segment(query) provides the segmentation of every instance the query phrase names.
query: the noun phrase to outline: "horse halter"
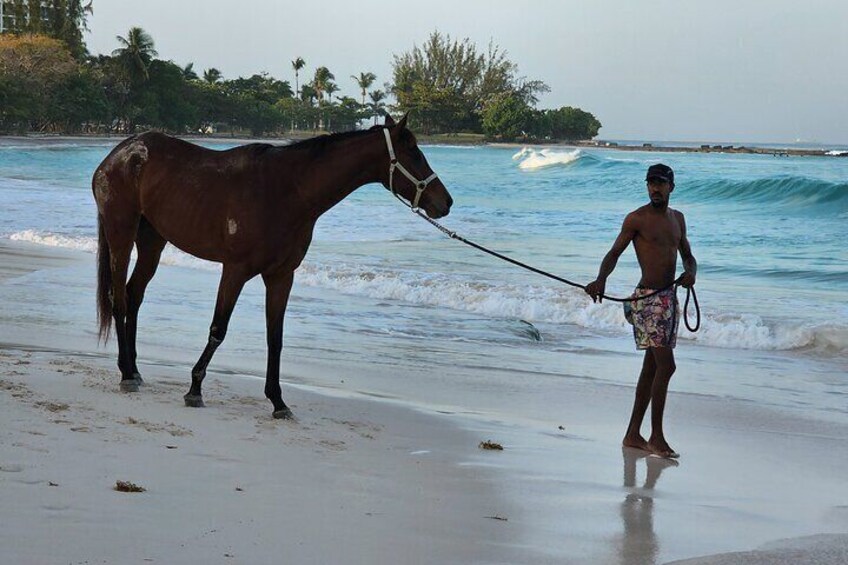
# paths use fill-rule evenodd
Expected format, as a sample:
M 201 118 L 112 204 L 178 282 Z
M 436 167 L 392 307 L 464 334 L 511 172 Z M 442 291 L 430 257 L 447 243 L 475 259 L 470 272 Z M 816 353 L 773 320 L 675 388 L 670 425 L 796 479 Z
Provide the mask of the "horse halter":
M 388 187 L 394 196 L 403 201 L 395 191 L 393 185 L 393 175 L 396 168 L 408 179 L 416 186 L 416 193 L 414 198 L 409 205 L 412 210 L 417 210 L 420 199 L 424 191 L 430 183 L 439 177 L 435 172 L 425 179 L 421 180 L 412 175 L 403 165 L 398 162 L 393 146 L 388 128 L 383 129 L 389 155 L 389 180 Z

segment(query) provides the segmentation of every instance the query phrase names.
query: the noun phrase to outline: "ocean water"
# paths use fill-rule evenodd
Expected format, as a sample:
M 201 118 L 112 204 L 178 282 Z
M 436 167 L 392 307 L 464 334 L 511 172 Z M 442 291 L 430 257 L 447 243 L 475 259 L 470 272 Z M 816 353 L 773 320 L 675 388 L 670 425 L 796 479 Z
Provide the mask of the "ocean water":
M 647 202 L 643 175 L 648 165 L 662 161 L 674 167 L 678 179 L 671 205 L 686 214 L 690 242 L 699 264 L 697 289 L 702 311 L 702 329 L 694 335 L 681 327 L 677 375 L 671 390 L 751 401 L 848 423 L 848 172 L 848 159 L 746 155 L 622 152 L 606 149 L 425 146 L 423 151 L 454 197 L 454 208 L 443 224 L 467 238 L 528 263 L 585 284 L 593 279 L 627 212 Z M 451 240 L 405 209 L 379 185 L 361 188 L 320 219 L 310 253 L 299 271 L 287 318 L 283 364 L 305 360 L 374 368 L 373 378 L 346 385 L 364 393 L 395 398 L 403 402 L 493 414 L 504 419 L 532 419 L 558 382 L 573 378 L 632 386 L 640 363 L 618 303 L 593 304 L 583 292 L 521 270 Z M 62 140 L 0 139 L 0 238 L 77 250 L 93 256 L 96 249 L 96 211 L 89 186 L 92 172 L 118 140 Z M 140 351 L 193 359 L 205 344 L 220 266 L 187 256 L 169 246 L 141 310 Z M 95 349 L 94 270 L 38 272 L 7 283 L 1 313 L 39 335 L 39 329 L 77 333 Z M 240 299 L 227 340 L 216 359 L 239 371 L 261 375 L 265 365 L 263 291 L 260 281 L 251 282 Z M 624 254 L 606 289 L 611 295 L 626 296 L 639 279 L 633 248 Z M 55 305 L 26 300 L 35 288 L 57 290 Z M 232 145 L 206 142 L 213 149 Z

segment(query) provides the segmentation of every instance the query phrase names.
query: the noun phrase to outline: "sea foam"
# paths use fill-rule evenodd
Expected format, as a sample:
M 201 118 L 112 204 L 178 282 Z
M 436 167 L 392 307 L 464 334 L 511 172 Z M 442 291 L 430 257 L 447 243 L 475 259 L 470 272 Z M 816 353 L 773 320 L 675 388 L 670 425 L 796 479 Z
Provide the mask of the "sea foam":
M 298 284 L 335 290 L 339 293 L 453 309 L 490 317 L 522 319 L 531 322 L 559 325 L 570 324 L 606 333 L 623 334 L 630 332 L 630 326 L 624 321 L 620 303 L 606 302 L 599 304 L 592 303 L 581 290 L 556 286 L 510 284 L 501 282 L 487 282 L 458 275 L 378 268 L 372 266 L 343 262 L 325 263 L 306 260 L 297 272 L 296 280 Z M 769 321 L 755 315 L 713 311 L 704 313 L 700 331 L 694 335 L 684 329 L 681 322 L 680 338 L 702 345 L 733 349 L 774 350 L 812 349 L 825 353 L 840 354 L 848 351 L 848 326 L 834 323 L 807 325 Z M 25 230 L 11 235 L 9 239 L 94 253 L 97 247 L 96 238 L 69 236 Z M 168 245 L 162 257 L 162 264 L 219 272 L 220 264 L 197 259 Z
M 583 156 L 583 152 L 578 149 L 567 151 L 548 149 L 539 150 L 527 147 L 523 147 L 520 151 L 513 155 L 513 160 L 519 161 L 518 167 L 523 170 L 533 170 L 555 166 L 563 166 L 568 165 L 578 160 Z

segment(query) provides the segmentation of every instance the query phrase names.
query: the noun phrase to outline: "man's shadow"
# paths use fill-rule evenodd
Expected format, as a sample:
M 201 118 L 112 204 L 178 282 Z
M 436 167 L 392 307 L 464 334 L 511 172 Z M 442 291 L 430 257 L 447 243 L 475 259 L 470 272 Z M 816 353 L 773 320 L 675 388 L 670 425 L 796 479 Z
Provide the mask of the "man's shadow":
M 651 564 L 655 563 L 659 553 L 659 542 L 653 528 L 653 491 L 661 474 L 666 468 L 679 466 L 677 461 L 650 455 L 647 451 L 624 447 L 622 451 L 624 463 L 624 487 L 628 491 L 619 511 L 623 522 L 623 535 L 619 550 L 619 560 L 622 565 Z M 644 482 L 640 489 L 637 485 L 637 462 L 643 458 L 646 462 L 646 473 Z

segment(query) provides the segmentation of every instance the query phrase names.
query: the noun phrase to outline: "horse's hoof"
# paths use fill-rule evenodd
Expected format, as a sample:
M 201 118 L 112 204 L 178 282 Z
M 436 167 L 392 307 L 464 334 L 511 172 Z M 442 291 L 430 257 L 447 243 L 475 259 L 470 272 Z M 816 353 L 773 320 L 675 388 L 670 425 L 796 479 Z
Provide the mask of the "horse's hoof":
M 292 411 L 287 407 L 279 410 L 275 410 L 273 413 L 273 418 L 277 419 L 290 420 L 294 420 L 294 415 Z
M 141 378 L 143 377 L 138 373 L 134 373 L 133 376 L 133 380 L 135 380 L 138 384 L 139 385 L 144 385 L 145 381 Z
M 120 390 L 123 392 L 139 392 L 139 382 L 135 379 L 125 379 L 120 382 Z
M 196 395 L 186 394 L 184 397 L 185 405 L 189 407 L 200 408 L 205 406 L 201 395 Z

